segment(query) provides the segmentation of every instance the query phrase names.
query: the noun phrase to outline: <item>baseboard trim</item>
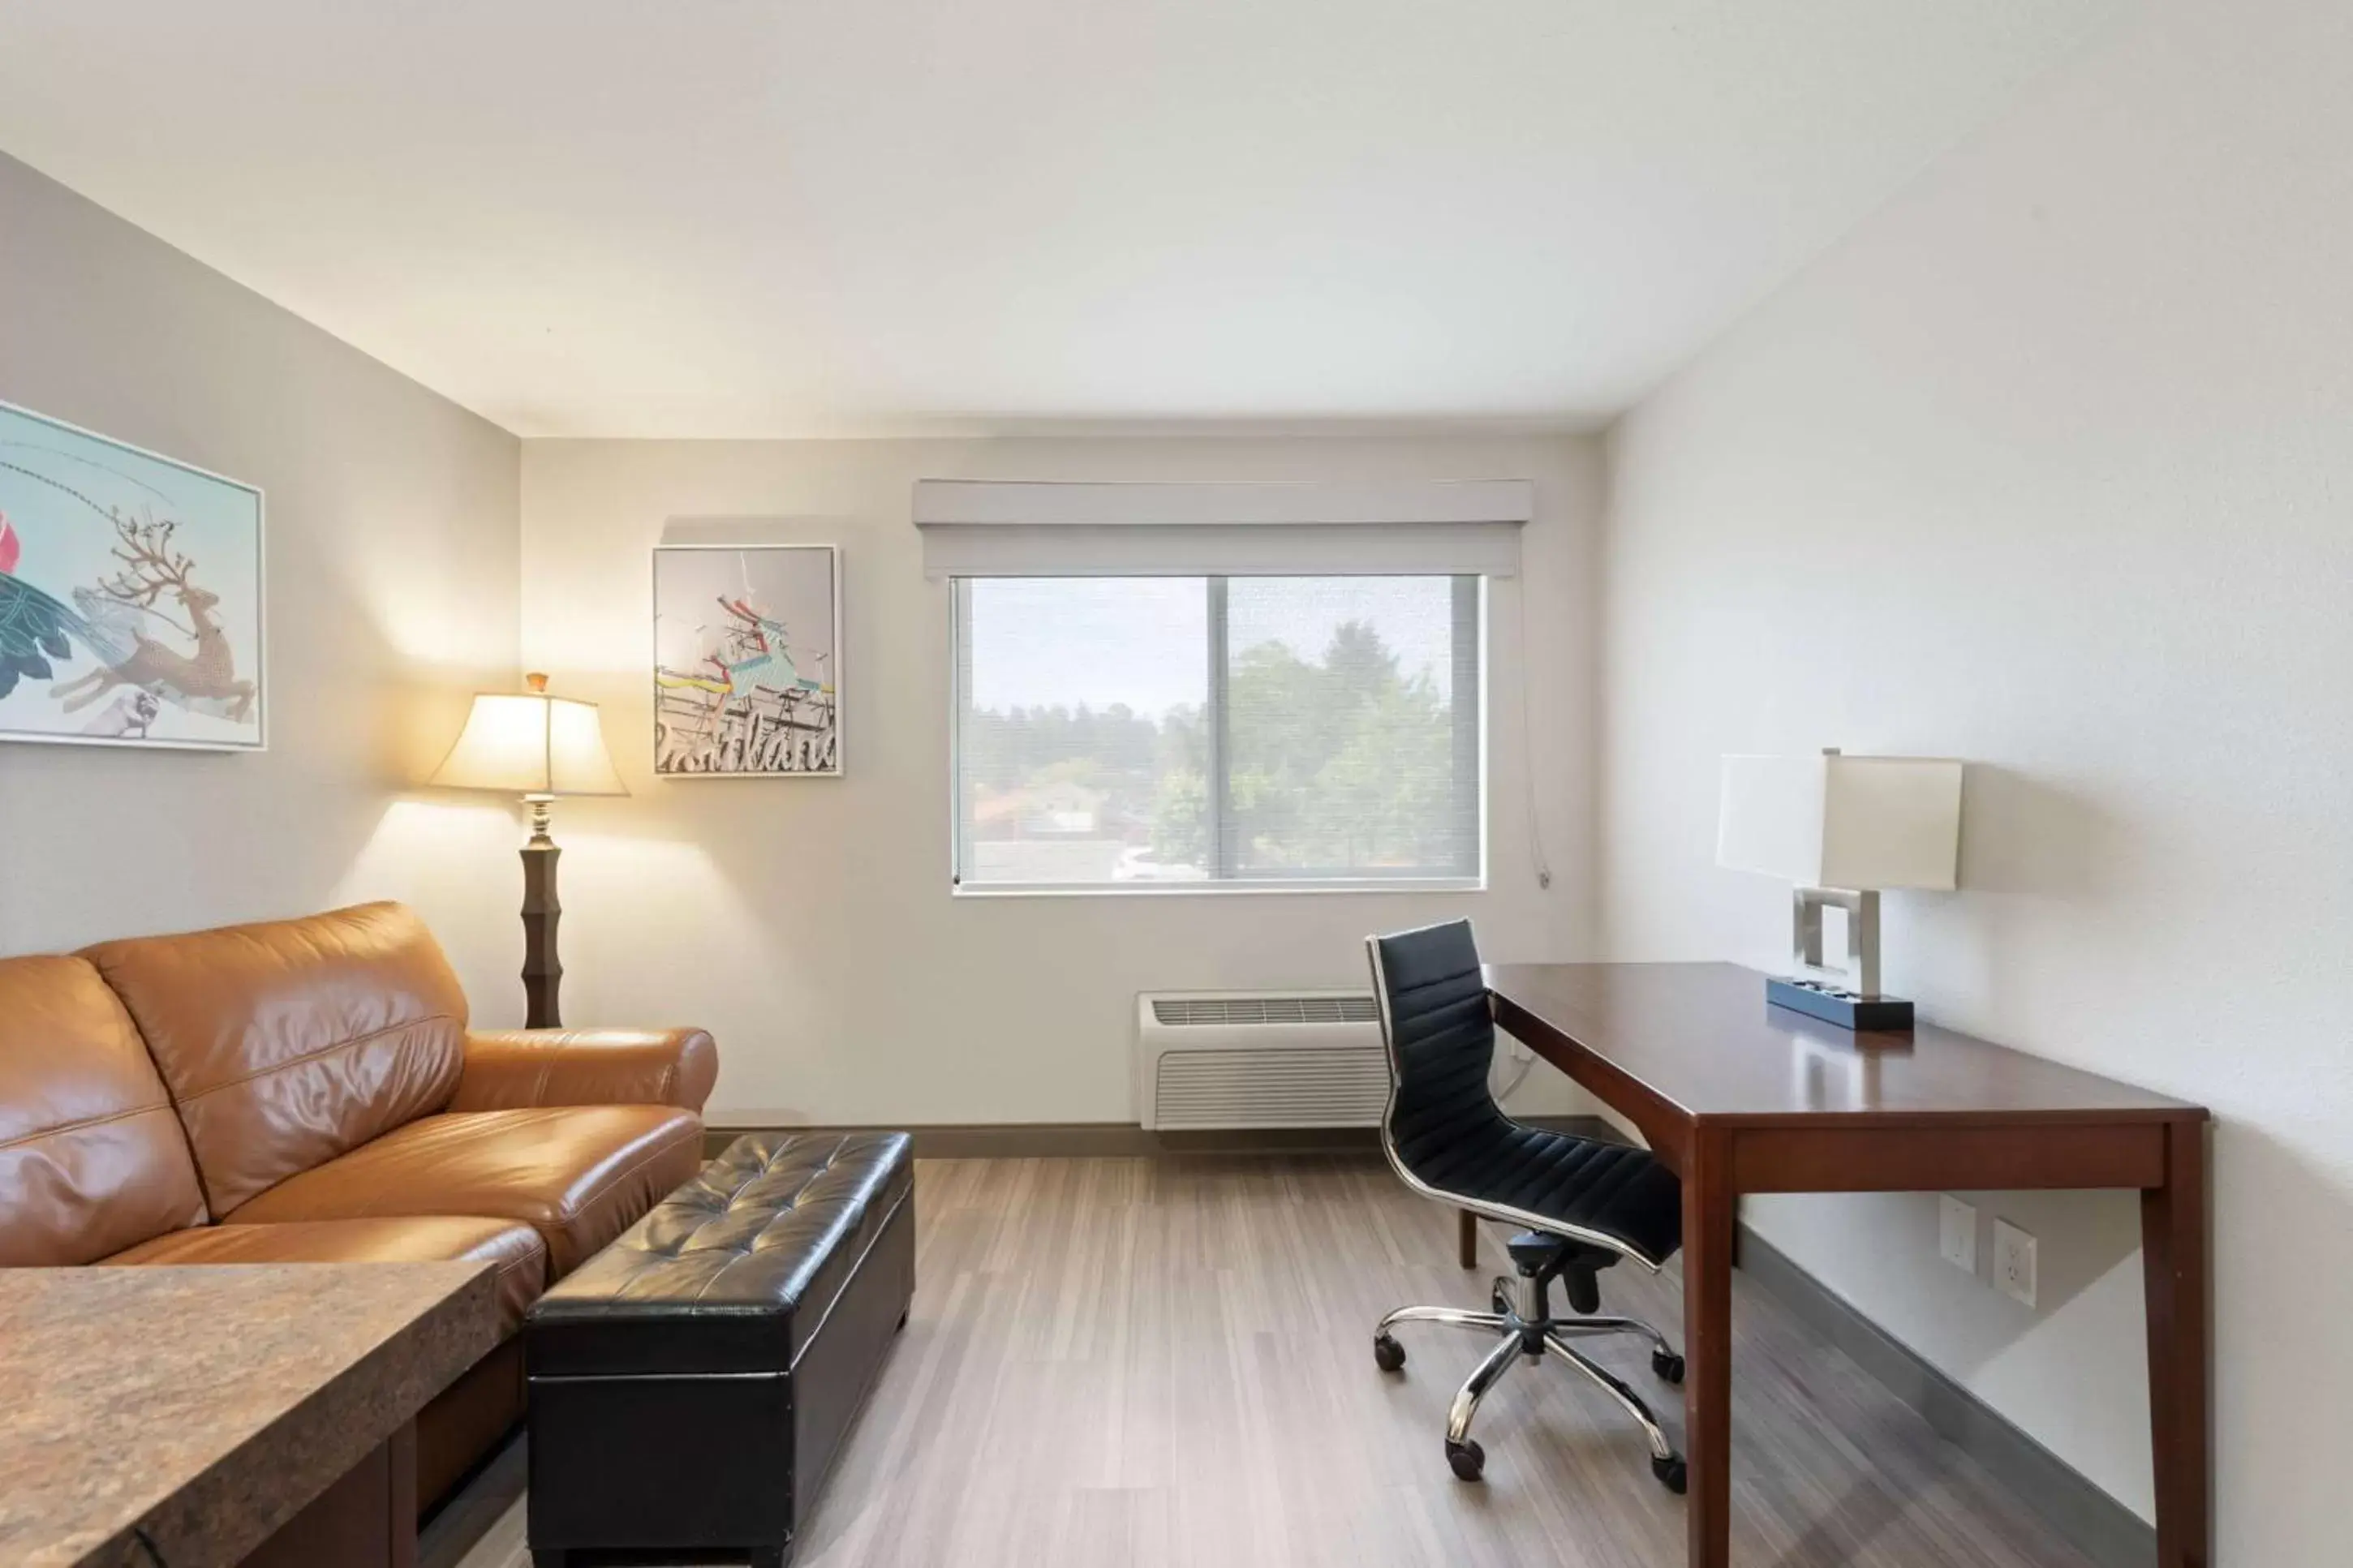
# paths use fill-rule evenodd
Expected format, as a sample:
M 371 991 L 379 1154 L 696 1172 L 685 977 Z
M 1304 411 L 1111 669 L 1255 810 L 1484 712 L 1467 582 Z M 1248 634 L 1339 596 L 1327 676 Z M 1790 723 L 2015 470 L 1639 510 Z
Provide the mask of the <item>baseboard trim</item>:
M 818 1133 L 904 1131 L 913 1134 L 915 1156 L 925 1159 L 1025 1158 L 1146 1158 L 1166 1155 L 1282 1154 L 1378 1152 L 1377 1128 L 1223 1130 L 1161 1132 L 1126 1122 L 947 1124 L 901 1126 L 780 1125 L 771 1122 L 757 1125 L 714 1123 L 706 1129 L 706 1155 L 715 1153 L 736 1137 L 749 1131 L 790 1131 Z M 1596 1137 L 1617 1138 L 1608 1123 L 1598 1117 L 1526 1117 L 1525 1124 Z
M 1745 1225 L 1738 1235 L 1740 1269 L 1922 1416 L 1938 1435 L 1966 1453 L 2036 1511 L 2082 1552 L 2105 1568 L 2154 1568 L 2158 1559 L 2154 1527 L 1894 1337 Z

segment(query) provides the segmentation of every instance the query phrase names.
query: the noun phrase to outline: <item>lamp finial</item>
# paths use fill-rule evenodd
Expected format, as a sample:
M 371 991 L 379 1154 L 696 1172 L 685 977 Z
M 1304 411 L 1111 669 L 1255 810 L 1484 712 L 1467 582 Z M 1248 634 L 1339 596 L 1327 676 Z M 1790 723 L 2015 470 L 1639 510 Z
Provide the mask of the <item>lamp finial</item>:
M 527 674 L 525 678 L 528 688 L 533 694 L 544 694 L 547 689 L 549 678 L 544 672 L 533 672 Z

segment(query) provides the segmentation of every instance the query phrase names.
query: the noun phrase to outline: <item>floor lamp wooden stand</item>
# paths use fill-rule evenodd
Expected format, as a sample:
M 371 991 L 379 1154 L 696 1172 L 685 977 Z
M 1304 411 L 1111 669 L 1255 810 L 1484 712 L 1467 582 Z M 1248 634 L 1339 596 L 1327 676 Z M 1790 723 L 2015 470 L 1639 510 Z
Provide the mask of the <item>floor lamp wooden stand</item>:
M 617 795 L 628 794 L 610 761 L 596 705 L 547 695 L 547 676 L 533 672 L 525 693 L 478 693 L 461 735 L 429 782 L 435 785 L 520 795 L 528 807 L 532 837 L 522 850 L 525 891 L 521 911 L 525 933 L 524 981 L 528 1028 L 560 1027 L 560 965 L 555 931 L 561 912 L 555 872 L 560 851 L 549 833 L 553 802 L 560 795 Z

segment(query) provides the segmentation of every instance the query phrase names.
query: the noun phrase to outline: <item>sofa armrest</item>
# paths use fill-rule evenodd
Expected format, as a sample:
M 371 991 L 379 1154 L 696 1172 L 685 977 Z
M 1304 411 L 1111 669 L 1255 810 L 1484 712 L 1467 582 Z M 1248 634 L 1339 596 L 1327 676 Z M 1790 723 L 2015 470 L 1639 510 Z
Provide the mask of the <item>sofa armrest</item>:
M 664 1030 L 571 1029 L 469 1031 L 466 1039 L 463 1072 L 448 1110 L 464 1111 L 554 1106 L 609 1104 L 661 1104 L 700 1111 L 713 1086 L 718 1068 L 713 1037 L 700 1027 Z

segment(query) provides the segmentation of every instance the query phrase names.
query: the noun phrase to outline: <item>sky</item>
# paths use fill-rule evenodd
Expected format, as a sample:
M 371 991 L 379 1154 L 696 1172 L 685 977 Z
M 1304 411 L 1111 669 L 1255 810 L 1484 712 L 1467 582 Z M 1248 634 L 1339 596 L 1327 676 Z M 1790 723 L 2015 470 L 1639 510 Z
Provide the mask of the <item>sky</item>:
M 1200 578 L 992 578 L 970 580 L 971 703 L 978 710 L 1084 705 L 1100 710 L 1119 702 L 1156 720 L 1174 705 L 1203 705 L 1208 689 L 1207 584 Z M 1409 675 L 1427 668 L 1443 696 L 1449 691 L 1451 607 L 1451 580 L 1441 577 L 1251 578 L 1229 579 L 1229 641 L 1236 653 L 1267 640 L 1284 642 L 1302 658 L 1319 662 L 1335 628 L 1350 619 L 1370 620 Z

